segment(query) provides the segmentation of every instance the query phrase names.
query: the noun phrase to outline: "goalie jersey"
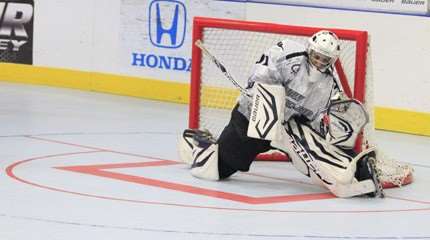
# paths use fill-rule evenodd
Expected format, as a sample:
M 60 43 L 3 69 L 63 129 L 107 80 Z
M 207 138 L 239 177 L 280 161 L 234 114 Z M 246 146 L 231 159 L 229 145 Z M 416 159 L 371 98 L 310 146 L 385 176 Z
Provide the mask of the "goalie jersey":
M 284 120 L 287 121 L 293 116 L 297 115 L 304 116 L 311 121 L 317 118 L 319 114 L 325 111 L 332 96 L 341 90 L 337 82 L 332 69 L 330 68 L 324 72 L 320 72 L 314 67 L 310 66 L 306 47 L 299 43 L 289 40 L 284 40 L 267 50 L 256 63 L 254 67 L 253 73 L 248 80 L 247 89 L 251 96 L 247 96 L 243 94 L 239 97 L 239 112 L 249 119 L 252 103 L 252 97 L 255 91 L 254 84 L 257 82 L 280 85 L 284 86 L 286 93 L 286 103 L 284 115 Z

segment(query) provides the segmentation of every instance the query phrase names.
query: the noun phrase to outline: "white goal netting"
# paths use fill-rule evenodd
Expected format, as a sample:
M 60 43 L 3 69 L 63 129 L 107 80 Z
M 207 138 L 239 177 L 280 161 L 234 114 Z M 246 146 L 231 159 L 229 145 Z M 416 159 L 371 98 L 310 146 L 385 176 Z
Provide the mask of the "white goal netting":
M 224 65 L 239 84 L 244 87 L 248 78 L 252 73 L 253 66 L 267 48 L 287 38 L 305 44 L 307 37 L 303 36 L 235 30 L 231 30 L 214 28 L 205 28 L 203 34 L 203 39 L 204 44 Z M 213 64 L 209 58 L 203 56 L 201 67 L 201 87 L 202 85 L 200 116 L 199 120 L 201 125 L 209 129 L 216 137 L 221 132 L 223 128 L 229 120 L 229 111 L 233 107 L 240 92 L 225 77 L 215 64 Z M 342 53 L 340 57 L 349 84 L 348 88 L 353 89 L 354 85 L 355 41 L 342 40 Z
M 230 26 L 228 20 L 216 22 L 219 26 L 213 24 L 205 25 L 208 20 L 204 19 L 203 23 L 195 24 L 195 38 L 201 39 L 205 46 L 223 64 L 238 83 L 245 88 L 248 77 L 252 74 L 254 64 L 265 50 L 282 40 L 287 39 L 305 44 L 308 38 L 312 33 L 312 29 L 306 28 L 301 33 L 300 28 L 281 25 L 276 25 L 275 33 L 270 31 L 274 24 L 252 23 L 248 26 L 246 21 L 241 25 L 237 20 Z M 231 110 L 236 103 L 239 91 L 223 74 L 217 66 L 207 57 L 203 56 L 197 60 L 193 54 L 193 70 L 194 74 L 192 81 L 198 81 L 198 84 L 194 83 L 197 94 L 193 95 L 199 99 L 190 100 L 198 110 L 192 112 L 197 116 L 189 116 L 197 124 L 189 127 L 197 127 L 203 129 L 207 129 L 217 138 L 229 120 Z M 363 102 L 370 116 L 370 122 L 364 129 L 362 144 L 364 148 L 369 145 L 375 145 L 374 134 L 372 76 L 370 54 L 367 47 L 367 36 L 358 40 L 355 35 L 362 32 L 346 30 L 334 30 L 341 40 L 341 53 L 336 68 L 338 77 L 346 93 L 350 92 L 354 97 Z M 403 185 L 412 181 L 412 167 L 384 157 L 384 160 L 379 160 L 378 167 L 386 187 Z M 271 156 L 279 159 L 279 153 L 263 154 L 263 158 L 271 160 Z M 360 43 L 365 38 L 366 43 Z M 199 50 L 195 47 L 194 52 Z M 194 69 L 197 65 L 198 69 Z

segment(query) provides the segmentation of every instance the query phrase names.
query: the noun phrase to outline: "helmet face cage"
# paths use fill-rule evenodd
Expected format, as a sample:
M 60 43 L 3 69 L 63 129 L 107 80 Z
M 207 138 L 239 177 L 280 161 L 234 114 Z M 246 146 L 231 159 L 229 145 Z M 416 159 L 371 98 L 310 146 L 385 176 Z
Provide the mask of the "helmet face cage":
M 311 64 L 319 69 L 327 69 L 332 63 L 333 58 L 330 56 L 325 55 L 315 51 L 311 49 L 310 51 L 309 49 L 309 60 Z
M 308 53 L 310 57 L 312 56 L 314 59 L 310 61 L 313 65 L 319 69 L 326 69 L 332 65 L 336 61 L 340 54 L 340 45 L 339 40 L 335 33 L 325 30 L 323 30 L 316 33 L 311 37 L 309 39 Z M 332 59 L 328 60 L 328 64 L 321 64 L 327 61 L 327 57 Z

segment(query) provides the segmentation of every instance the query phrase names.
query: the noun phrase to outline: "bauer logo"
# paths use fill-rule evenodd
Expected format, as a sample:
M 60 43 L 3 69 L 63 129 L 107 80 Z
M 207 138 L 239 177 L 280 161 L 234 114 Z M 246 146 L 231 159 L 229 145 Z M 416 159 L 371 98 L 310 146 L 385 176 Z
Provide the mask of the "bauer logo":
M 33 42 L 33 18 L 34 4 L 32 0 L 4 0 L 0 2 L 0 12 L 1 16 L 0 25 L 0 61 L 5 62 L 29 64 L 32 64 L 33 52 L 32 54 Z
M 149 35 L 151 43 L 155 46 L 163 48 L 178 48 L 183 45 L 186 33 L 187 14 L 186 9 L 184 4 L 178 1 L 172 0 L 155 0 L 151 2 L 149 9 Z

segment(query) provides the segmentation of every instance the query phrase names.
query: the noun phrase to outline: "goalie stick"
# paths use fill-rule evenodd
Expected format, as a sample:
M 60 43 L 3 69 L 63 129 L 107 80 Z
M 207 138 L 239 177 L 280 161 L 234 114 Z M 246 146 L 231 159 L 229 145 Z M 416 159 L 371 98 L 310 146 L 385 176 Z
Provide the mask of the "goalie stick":
M 206 48 L 201 40 L 197 40 L 195 43 L 195 45 L 201 49 L 205 55 L 209 57 L 212 62 L 217 66 L 224 75 L 234 86 L 238 88 L 239 91 L 249 97 L 251 97 L 251 96 L 246 89 L 243 88 L 233 77 L 227 69 L 210 51 Z

